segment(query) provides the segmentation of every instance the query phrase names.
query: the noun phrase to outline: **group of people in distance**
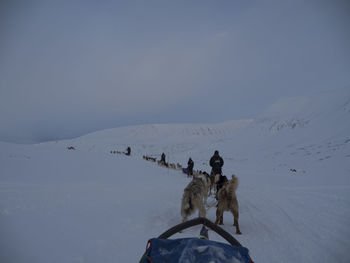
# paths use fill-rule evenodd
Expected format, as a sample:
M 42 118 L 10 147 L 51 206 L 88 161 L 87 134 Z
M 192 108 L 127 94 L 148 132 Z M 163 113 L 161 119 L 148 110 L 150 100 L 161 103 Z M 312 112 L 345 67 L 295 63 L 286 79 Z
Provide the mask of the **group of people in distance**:
M 218 151 L 217 150 L 213 153 L 215 154 L 210 158 L 209 164 L 212 168 L 210 175 L 213 176 L 217 175 L 218 174 L 220 175 L 219 179 L 217 183 L 217 191 L 221 188 L 228 179 L 227 178 L 227 177 L 222 174 L 222 168 L 224 164 L 223 158 L 220 156 Z M 193 175 L 193 171 L 194 163 L 190 156 L 188 161 L 187 172 L 187 174 L 188 176 Z
M 214 176 L 218 174 L 220 175 L 220 177 L 217 183 L 217 191 L 221 188 L 228 179 L 227 178 L 227 177 L 222 174 L 222 168 L 224 164 L 223 158 L 220 156 L 218 151 L 216 150 L 213 155 L 210 159 L 209 163 L 212 168 L 210 175 Z M 188 176 L 192 176 L 193 174 L 194 162 L 190 157 L 187 164 L 187 174 Z M 166 163 L 166 157 L 164 152 L 161 154 L 161 158 L 160 163 L 165 165 Z M 131 148 L 127 147 L 125 154 L 129 156 L 131 153 Z

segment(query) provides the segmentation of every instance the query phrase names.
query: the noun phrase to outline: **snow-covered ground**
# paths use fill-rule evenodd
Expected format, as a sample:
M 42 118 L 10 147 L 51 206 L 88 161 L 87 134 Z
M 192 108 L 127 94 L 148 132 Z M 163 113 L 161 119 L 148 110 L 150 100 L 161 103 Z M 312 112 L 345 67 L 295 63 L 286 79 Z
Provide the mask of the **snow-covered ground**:
M 224 229 L 231 233 L 248 249 L 254 262 L 350 262 L 350 231 L 350 88 L 308 97 L 282 99 L 253 120 L 232 121 L 219 124 L 159 124 L 127 127 L 100 131 L 71 140 L 29 145 L 0 143 L 0 262 L 12 263 L 31 262 L 36 263 L 61 262 L 138 262 L 145 249 L 147 240 L 160 234 L 181 221 L 180 204 L 184 188 L 190 180 L 178 170 L 167 169 L 142 159 L 142 154 L 159 158 L 162 152 L 166 153 L 168 162 L 186 164 L 190 156 L 195 162 L 195 169 L 210 171 L 208 160 L 217 148 L 225 161 L 223 172 L 228 176 L 234 172 L 239 178 L 240 183 L 237 193 L 240 206 L 240 225 L 243 235 L 235 235 L 232 215 L 226 212 L 224 216 Z M 173 237 L 190 237 L 199 236 L 199 225 Z M 114 150 L 123 151 L 129 144 L 132 150 L 131 156 L 109 153 Z M 225 242 L 210 230 L 209 239 Z M 207 215 L 208 219 L 215 221 L 215 207 Z M 67 146 L 74 146 L 76 150 L 68 150 Z

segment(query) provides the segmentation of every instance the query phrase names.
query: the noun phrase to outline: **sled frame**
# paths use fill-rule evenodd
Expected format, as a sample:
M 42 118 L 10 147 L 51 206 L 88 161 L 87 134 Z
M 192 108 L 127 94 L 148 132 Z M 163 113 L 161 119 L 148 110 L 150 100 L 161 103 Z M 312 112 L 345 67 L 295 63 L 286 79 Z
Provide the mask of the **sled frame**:
M 229 233 L 222 228 L 215 224 L 209 220 L 203 217 L 199 217 L 194 219 L 193 219 L 179 224 L 169 229 L 160 235 L 158 238 L 166 239 L 175 234 L 183 230 L 193 226 L 202 224 L 214 231 L 222 237 L 230 244 L 234 246 L 241 247 L 243 246 Z

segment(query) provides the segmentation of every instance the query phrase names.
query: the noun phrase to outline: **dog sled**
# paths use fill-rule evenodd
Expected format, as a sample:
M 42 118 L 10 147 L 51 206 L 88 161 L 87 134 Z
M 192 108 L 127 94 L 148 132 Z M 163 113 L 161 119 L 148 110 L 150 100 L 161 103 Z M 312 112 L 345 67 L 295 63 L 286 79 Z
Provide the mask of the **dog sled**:
M 220 227 L 204 217 L 199 217 L 174 226 L 156 238 L 152 238 L 147 242 L 146 251 L 143 255 L 139 263 L 157 263 L 166 262 L 171 263 L 180 262 L 193 263 L 197 262 L 206 263 L 213 262 L 218 263 L 222 262 L 249 263 L 253 263 L 252 259 L 250 258 L 248 249 L 244 247 L 230 234 Z M 171 236 L 187 228 L 202 224 L 203 224 L 199 238 L 191 238 L 167 239 Z M 208 228 L 214 231 L 226 240 L 229 244 L 208 240 Z

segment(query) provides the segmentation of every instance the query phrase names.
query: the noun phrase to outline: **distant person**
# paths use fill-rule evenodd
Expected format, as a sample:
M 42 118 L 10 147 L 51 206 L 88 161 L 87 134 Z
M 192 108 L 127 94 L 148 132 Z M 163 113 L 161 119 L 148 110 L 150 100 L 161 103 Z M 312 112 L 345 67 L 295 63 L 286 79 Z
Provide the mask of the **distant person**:
M 161 161 L 160 159 L 161 164 L 165 165 L 166 163 L 165 159 L 166 157 L 164 153 L 164 151 L 161 155 Z
M 128 156 L 130 156 L 131 152 L 131 148 L 129 147 L 127 147 L 125 155 L 126 154 Z
M 224 162 L 221 156 L 220 156 L 218 151 L 216 150 L 211 158 L 209 163 L 212 168 L 211 173 L 213 175 L 219 174 L 222 175 L 222 168 L 224 164 Z
M 194 163 L 192 159 L 191 160 L 191 156 L 188 161 L 187 171 L 187 175 L 189 176 L 193 175 L 193 171 Z

